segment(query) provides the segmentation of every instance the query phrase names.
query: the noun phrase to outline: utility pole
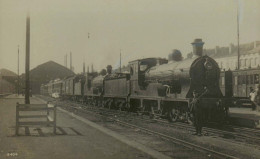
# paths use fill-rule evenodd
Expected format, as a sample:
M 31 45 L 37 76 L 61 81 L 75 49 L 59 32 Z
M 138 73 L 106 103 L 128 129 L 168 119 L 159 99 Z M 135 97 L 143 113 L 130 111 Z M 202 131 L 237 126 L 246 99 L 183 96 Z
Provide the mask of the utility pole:
M 25 104 L 30 104 L 30 98 L 29 100 L 30 92 L 30 80 L 29 76 L 30 62 L 30 17 L 28 13 L 26 20 L 26 56 L 25 73 Z
M 237 11 L 237 36 L 238 40 L 237 38 L 238 48 L 237 49 L 238 55 L 237 57 L 238 57 L 237 61 L 238 59 L 238 71 L 240 68 L 240 52 L 239 39 L 239 4 L 238 2 Z
M 83 74 L 85 74 L 85 60 L 83 63 Z
M 70 69 L 72 72 L 72 53 L 70 51 Z
M 17 80 L 17 93 L 19 97 L 19 91 L 20 93 L 19 86 L 20 88 L 19 81 L 19 44 L 18 46 L 18 64 L 17 69 L 18 73 Z
M 65 56 L 65 66 L 67 69 L 67 53 Z
M 120 74 L 121 72 L 121 48 L 120 50 Z

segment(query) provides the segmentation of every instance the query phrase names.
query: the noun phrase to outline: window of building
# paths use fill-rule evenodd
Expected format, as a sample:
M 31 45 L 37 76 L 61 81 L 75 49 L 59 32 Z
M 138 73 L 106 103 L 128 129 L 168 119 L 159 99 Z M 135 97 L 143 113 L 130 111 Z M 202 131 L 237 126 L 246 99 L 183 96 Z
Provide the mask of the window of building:
M 251 65 L 251 61 L 248 59 L 246 59 L 246 67 L 250 67 Z
M 243 59 L 241 59 L 240 62 L 240 66 L 243 67 L 245 66 L 244 62 L 246 61 Z
M 226 85 L 225 84 L 225 79 L 226 78 L 222 77 L 221 82 L 222 82 L 222 86 Z
M 251 67 L 256 65 L 256 63 L 255 59 L 251 58 Z
M 227 70 L 229 67 L 229 62 L 227 60 L 226 65 Z
M 235 85 L 239 84 L 238 83 L 238 77 L 236 75 L 234 81 L 235 79 Z
M 258 66 L 259 64 L 257 56 L 255 59 L 255 66 Z

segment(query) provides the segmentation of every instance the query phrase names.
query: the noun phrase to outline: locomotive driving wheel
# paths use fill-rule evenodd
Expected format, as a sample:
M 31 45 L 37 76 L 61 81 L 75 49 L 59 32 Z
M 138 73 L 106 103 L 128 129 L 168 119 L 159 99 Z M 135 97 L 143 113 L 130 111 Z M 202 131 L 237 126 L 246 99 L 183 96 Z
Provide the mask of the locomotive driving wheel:
M 174 108 L 173 108 L 169 111 L 168 115 L 170 123 L 171 122 L 176 122 L 178 119 L 178 111 Z

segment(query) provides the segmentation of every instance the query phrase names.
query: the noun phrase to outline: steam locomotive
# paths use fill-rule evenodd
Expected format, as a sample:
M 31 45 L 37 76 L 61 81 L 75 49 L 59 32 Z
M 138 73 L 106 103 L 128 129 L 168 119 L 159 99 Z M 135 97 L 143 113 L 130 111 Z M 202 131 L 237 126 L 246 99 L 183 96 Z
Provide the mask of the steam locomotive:
M 52 91 L 45 89 L 60 88 L 60 95 L 64 98 L 81 101 L 85 103 L 88 103 L 113 109 L 118 109 L 145 113 L 149 113 L 151 116 L 156 115 L 167 117 L 170 121 L 185 120 L 189 120 L 189 107 L 192 97 L 193 99 L 192 93 L 195 89 L 200 95 L 200 103 L 204 113 L 203 114 L 204 121 L 212 121 L 219 122 L 224 120 L 227 114 L 227 109 L 219 84 L 220 70 L 215 60 L 207 56 L 202 56 L 204 42 L 200 39 L 196 39 L 192 42 L 193 50 L 193 54 L 192 58 L 183 59 L 180 51 L 176 50 L 171 54 L 169 55 L 168 60 L 160 58 L 150 58 L 140 59 L 129 62 L 129 73 L 112 73 L 112 66 L 107 66 L 107 75 L 99 75 L 94 72 L 67 78 L 58 82 L 51 82 L 53 87 L 47 87 L 43 85 L 41 89 L 43 93 Z

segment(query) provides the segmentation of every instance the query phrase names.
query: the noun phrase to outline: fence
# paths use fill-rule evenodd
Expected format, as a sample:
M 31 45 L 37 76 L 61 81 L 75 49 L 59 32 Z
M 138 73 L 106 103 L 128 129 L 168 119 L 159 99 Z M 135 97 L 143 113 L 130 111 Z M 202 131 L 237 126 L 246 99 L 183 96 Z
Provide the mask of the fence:
M 52 125 L 53 127 L 53 133 L 56 134 L 56 106 L 48 104 L 21 104 L 17 103 L 16 106 L 16 127 L 15 134 L 18 135 L 19 135 L 19 127 L 22 126 L 47 126 Z M 37 121 L 27 121 L 29 120 L 24 121 L 20 121 L 20 119 L 44 119 L 45 117 L 46 121 L 45 120 Z M 33 115 L 29 114 L 25 114 L 21 115 L 20 112 L 35 112 Z M 50 113 L 50 111 L 53 111 L 53 118 L 51 118 Z M 43 112 L 45 113 L 42 113 Z

